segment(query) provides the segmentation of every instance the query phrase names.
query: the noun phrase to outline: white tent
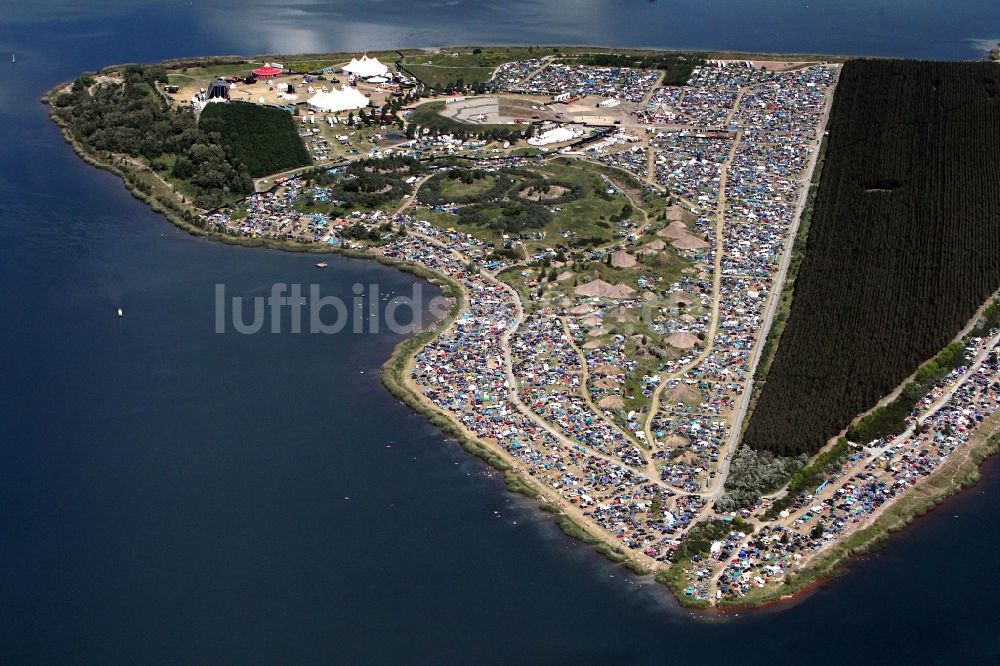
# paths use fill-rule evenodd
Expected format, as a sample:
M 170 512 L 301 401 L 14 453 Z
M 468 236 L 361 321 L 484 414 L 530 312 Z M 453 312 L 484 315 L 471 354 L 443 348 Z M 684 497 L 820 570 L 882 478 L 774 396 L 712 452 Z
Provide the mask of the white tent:
M 312 96 L 308 101 L 309 106 L 315 110 L 326 112 L 336 112 L 366 108 L 369 104 L 369 99 L 356 89 L 345 85 L 339 89 L 335 88 L 328 92 L 319 92 Z
M 353 74 L 361 78 L 366 78 L 378 76 L 387 76 L 390 69 L 376 58 L 369 58 L 366 53 L 361 59 L 352 58 L 349 64 L 343 68 L 343 73 Z
M 558 126 L 548 130 L 535 137 L 528 139 L 529 144 L 538 146 L 569 141 L 582 135 L 582 132 L 576 131 L 572 128 L 564 126 Z

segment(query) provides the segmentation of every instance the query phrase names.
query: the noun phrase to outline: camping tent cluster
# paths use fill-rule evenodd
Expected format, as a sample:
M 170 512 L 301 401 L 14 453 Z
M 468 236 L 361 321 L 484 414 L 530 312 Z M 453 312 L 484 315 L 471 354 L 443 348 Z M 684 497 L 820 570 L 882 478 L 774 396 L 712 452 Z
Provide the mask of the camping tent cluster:
M 365 53 L 361 59 L 353 58 L 343 69 L 343 73 L 352 74 L 360 78 L 367 79 L 371 77 L 383 77 L 387 76 L 390 69 L 376 58 L 369 58 Z
M 369 99 L 355 88 L 344 85 L 340 89 L 334 88 L 328 92 L 318 92 L 308 100 L 308 104 L 313 110 L 325 112 L 338 112 L 348 110 L 362 109 L 369 105 Z

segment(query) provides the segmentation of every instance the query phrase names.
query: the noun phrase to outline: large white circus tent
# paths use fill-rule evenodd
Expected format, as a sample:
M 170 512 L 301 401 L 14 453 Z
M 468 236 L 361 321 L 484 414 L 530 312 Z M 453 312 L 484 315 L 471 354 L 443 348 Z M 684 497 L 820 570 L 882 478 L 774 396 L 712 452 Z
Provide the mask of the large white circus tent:
M 318 111 L 335 113 L 340 111 L 361 109 L 369 106 L 369 99 L 357 89 L 345 85 L 339 89 L 335 88 L 328 92 L 318 92 L 308 100 L 309 106 Z
M 370 58 L 365 53 L 361 59 L 353 58 L 343 69 L 343 73 L 352 74 L 360 78 L 365 79 L 372 77 L 383 77 L 387 76 L 389 72 L 389 68 L 378 60 L 376 57 Z

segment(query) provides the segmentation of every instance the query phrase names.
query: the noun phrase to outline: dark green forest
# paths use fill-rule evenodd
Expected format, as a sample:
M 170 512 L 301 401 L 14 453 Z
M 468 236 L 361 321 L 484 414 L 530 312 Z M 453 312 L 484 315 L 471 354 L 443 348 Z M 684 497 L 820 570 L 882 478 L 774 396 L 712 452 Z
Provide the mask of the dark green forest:
M 1000 70 L 992 63 L 853 60 L 844 64 L 829 123 L 828 147 L 805 256 L 798 278 L 788 322 L 745 435 L 748 446 L 780 455 L 811 454 L 948 344 L 1000 284 Z M 869 422 L 864 430 L 870 435 L 892 430 Z
M 247 169 L 251 176 L 259 177 L 310 164 L 311 160 L 300 138 L 292 116 L 284 110 L 242 102 L 232 102 L 223 104 L 209 104 L 201 114 L 200 126 L 203 131 L 219 133 L 221 142 Z

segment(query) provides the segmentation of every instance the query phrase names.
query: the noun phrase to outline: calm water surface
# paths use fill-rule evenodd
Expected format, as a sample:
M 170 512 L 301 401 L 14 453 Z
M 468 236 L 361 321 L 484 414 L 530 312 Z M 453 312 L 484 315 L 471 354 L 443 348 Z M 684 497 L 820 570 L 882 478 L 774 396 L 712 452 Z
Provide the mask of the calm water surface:
M 74 4 L 48 1 L 6 4 L 0 26 L 0 444 L 0 656 L 5 663 L 210 662 L 659 663 L 700 658 L 768 664 L 785 655 L 811 663 L 983 663 L 1000 660 L 1000 629 L 991 603 L 1000 587 L 982 562 L 1000 548 L 994 517 L 1000 509 L 997 462 L 988 465 L 982 482 L 796 605 L 749 615 L 702 617 L 678 609 L 658 587 L 639 581 L 564 537 L 530 505 L 506 493 L 500 480 L 392 398 L 380 385 L 377 372 L 398 336 L 214 335 L 213 286 L 225 282 L 231 294 L 262 295 L 274 281 L 314 283 L 348 298 L 354 282 L 378 283 L 388 292 L 409 291 L 413 278 L 376 264 L 338 259 L 320 273 L 310 257 L 225 246 L 187 237 L 126 193 L 116 178 L 83 165 L 63 143 L 36 99 L 53 84 L 104 64 L 201 54 L 315 51 L 473 43 L 575 43 L 849 53 L 946 58 L 979 58 L 982 40 L 1000 38 L 996 3 L 663 1 L 451 2 L 93 2 Z

